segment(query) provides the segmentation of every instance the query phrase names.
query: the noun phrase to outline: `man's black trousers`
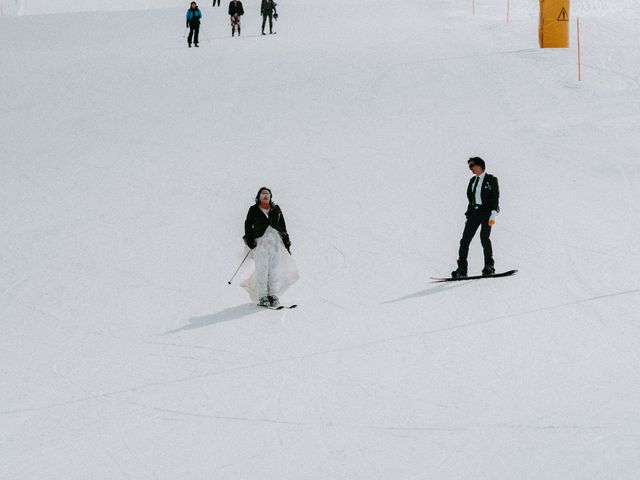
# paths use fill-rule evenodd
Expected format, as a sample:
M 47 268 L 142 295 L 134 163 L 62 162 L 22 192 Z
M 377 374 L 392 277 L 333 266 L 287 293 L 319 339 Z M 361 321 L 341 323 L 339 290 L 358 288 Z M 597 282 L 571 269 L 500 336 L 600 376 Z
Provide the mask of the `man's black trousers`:
M 265 26 L 267 18 L 269 19 L 269 26 L 270 32 L 272 32 L 273 22 L 272 17 L 272 13 L 268 13 L 270 14 L 263 14 L 262 29 L 263 34 L 264 32 Z
M 492 249 L 492 245 L 490 240 L 491 228 L 488 223 L 491 214 L 491 210 L 485 207 L 480 206 L 479 208 L 472 208 L 468 216 L 460 243 L 458 263 L 458 267 L 466 272 L 468 264 L 467 259 L 468 258 L 469 246 L 479 226 L 480 228 L 480 238 L 484 253 L 484 263 L 485 267 L 494 265 Z
M 192 42 L 192 38 L 193 39 L 193 43 L 198 44 L 199 42 L 198 35 L 199 37 L 199 24 L 195 25 L 190 25 L 190 31 L 188 37 L 188 42 L 189 46 Z

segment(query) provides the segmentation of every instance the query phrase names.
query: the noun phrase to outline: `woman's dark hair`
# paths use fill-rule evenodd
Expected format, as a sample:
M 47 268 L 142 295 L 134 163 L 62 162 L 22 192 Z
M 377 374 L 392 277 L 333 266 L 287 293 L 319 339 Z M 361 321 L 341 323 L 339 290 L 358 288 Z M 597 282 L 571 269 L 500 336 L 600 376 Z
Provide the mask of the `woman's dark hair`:
M 260 194 L 262 190 L 267 190 L 271 196 L 269 204 L 272 206 L 274 205 L 272 199 L 272 194 L 271 190 L 267 187 L 261 187 L 258 191 L 255 198 L 255 203 L 258 204 L 260 203 Z

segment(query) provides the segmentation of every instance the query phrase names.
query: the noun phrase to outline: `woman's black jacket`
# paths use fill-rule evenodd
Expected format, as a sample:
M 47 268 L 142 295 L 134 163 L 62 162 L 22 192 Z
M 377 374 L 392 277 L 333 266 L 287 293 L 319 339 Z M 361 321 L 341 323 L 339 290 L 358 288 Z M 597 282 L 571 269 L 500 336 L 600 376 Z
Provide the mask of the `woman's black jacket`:
M 229 4 L 228 14 L 231 16 L 237 15 L 241 16 L 244 15 L 244 11 L 243 6 L 241 1 L 233 2 L 232 0 Z
M 246 244 L 251 248 L 255 248 L 255 239 L 261 237 L 265 232 L 269 225 L 280 233 L 284 244 L 289 250 L 290 243 L 287 232 L 285 220 L 279 205 L 272 206 L 267 217 L 257 204 L 249 208 L 245 222 L 245 234 L 243 238 Z

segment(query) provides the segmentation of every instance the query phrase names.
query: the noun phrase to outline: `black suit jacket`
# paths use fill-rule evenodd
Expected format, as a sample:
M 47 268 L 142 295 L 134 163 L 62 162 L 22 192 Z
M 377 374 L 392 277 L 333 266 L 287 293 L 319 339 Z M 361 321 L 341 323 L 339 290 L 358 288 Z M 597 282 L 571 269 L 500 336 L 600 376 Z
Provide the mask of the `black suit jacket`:
M 490 174 L 486 174 L 481 189 L 481 197 L 482 205 L 489 208 L 491 210 L 499 211 L 499 186 L 497 177 Z M 467 216 L 472 209 L 475 203 L 475 201 L 472 190 L 476 177 L 474 175 L 470 180 L 467 189 L 468 207 L 466 213 Z
M 272 0 L 262 0 L 261 9 L 261 14 L 264 15 L 268 15 L 272 13 L 272 12 L 276 12 L 276 5 L 274 1 Z
M 268 219 L 257 204 L 249 208 L 245 222 L 245 242 L 249 243 L 257 238 L 262 237 L 269 225 L 280 233 L 283 240 L 288 239 L 285 220 L 279 205 L 274 205 L 269 212 Z

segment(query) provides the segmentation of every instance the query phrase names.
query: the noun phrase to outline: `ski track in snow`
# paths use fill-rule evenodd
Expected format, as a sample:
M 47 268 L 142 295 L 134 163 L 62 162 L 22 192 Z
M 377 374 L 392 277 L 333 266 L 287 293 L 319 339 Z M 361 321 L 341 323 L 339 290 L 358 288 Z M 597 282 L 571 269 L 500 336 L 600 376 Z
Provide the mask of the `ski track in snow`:
M 640 293 L 640 289 L 603 295 L 562 304 L 539 308 L 535 310 L 517 313 L 478 321 L 455 325 L 446 328 L 430 330 L 401 336 L 385 338 L 369 342 L 331 350 L 307 353 L 299 356 L 275 360 L 269 360 L 263 359 L 258 363 L 253 364 L 228 370 L 218 371 L 196 376 L 176 379 L 171 381 L 145 384 L 122 390 L 101 393 L 91 392 L 89 396 L 57 404 L 53 404 L 38 408 L 21 410 L 5 411 L 0 411 L 0 415 L 37 411 L 41 411 L 49 409 L 91 400 L 102 397 L 107 398 L 122 394 L 139 391 L 153 387 L 174 385 L 178 383 L 189 382 L 199 379 L 223 375 L 233 372 L 265 367 L 303 360 L 319 356 L 328 355 L 340 352 L 351 351 L 370 347 L 384 343 L 398 341 L 460 329 L 474 327 L 493 322 L 504 320 L 510 320 L 515 318 L 592 302 L 599 300 Z M 70 347 L 54 362 L 52 369 L 55 373 L 66 381 L 73 384 L 70 380 L 60 373 L 58 365 L 74 348 Z M 312 345 L 306 349 L 311 350 Z M 80 348 L 77 344 L 75 348 Z

